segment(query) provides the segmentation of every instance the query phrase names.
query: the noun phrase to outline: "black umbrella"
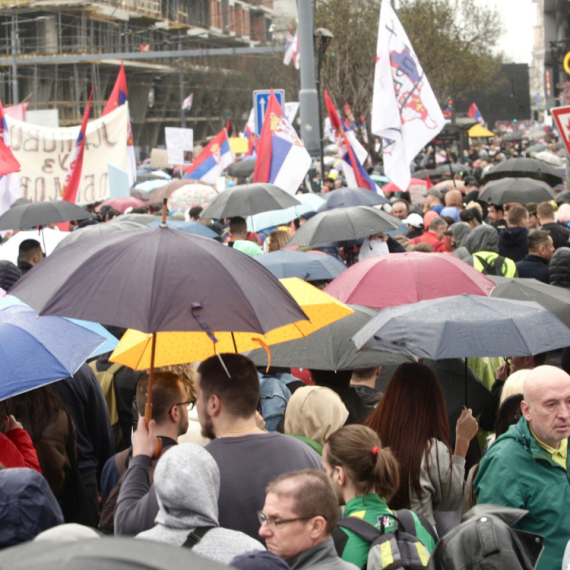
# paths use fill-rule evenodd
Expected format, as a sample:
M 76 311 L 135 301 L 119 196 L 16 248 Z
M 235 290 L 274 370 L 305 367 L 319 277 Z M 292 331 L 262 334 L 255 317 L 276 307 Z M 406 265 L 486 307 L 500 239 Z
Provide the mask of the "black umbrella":
M 31 203 L 13 207 L 0 216 L 0 230 L 10 230 L 28 228 L 69 221 L 95 218 L 95 216 L 84 209 L 64 200 L 59 201 Z
M 552 186 L 561 183 L 562 179 L 551 166 L 544 162 L 533 158 L 514 158 L 501 163 L 483 177 L 483 182 L 485 183 L 491 180 L 495 180 L 503 178 L 531 178 L 537 180 L 541 180 Z
M 220 570 L 230 568 L 210 559 L 203 558 L 188 549 L 160 543 L 121 537 L 104 537 L 70 542 L 32 541 L 3 550 L 1 567 L 13 570 L 98 570 L 102 568 L 111 568 L 115 570 L 171 570 L 175 568 L 197 570 Z
M 525 278 L 508 278 L 496 276 L 490 276 L 488 277 L 498 285 L 491 292 L 491 297 L 524 301 L 534 301 L 557 316 L 560 320 L 570 327 L 570 290 L 541 282 L 535 279 Z
M 256 160 L 254 157 L 254 159 L 242 160 L 233 164 L 229 166 L 227 171 L 229 175 L 234 177 L 241 178 L 247 178 L 253 174 L 255 168 Z
M 201 218 L 213 218 L 218 219 L 252 215 L 268 211 L 277 210 L 300 205 L 299 201 L 290 194 L 275 185 L 267 183 L 256 183 L 252 184 L 239 185 L 224 191 L 211 202 L 201 214 Z
M 351 206 L 369 206 L 380 205 L 390 203 L 385 197 L 369 190 L 360 188 L 340 188 L 324 195 L 326 202 L 319 208 L 319 212 Z
M 332 242 L 354 240 L 372 235 L 381 232 L 386 232 L 397 229 L 401 224 L 400 220 L 380 210 L 366 206 L 352 206 L 344 208 L 340 208 L 319 213 L 303 224 L 288 243 L 287 246 L 309 246 Z
M 513 133 L 509 133 L 503 136 L 502 138 L 503 142 L 513 142 L 520 141 L 524 139 L 528 139 L 530 138 L 528 134 L 524 133 L 515 132 Z
M 396 366 L 403 362 L 409 362 L 414 361 L 413 357 L 385 352 L 359 352 L 350 338 L 378 313 L 377 310 L 359 305 L 349 305 L 355 312 L 321 329 L 302 339 L 290 341 L 271 346 L 271 365 L 286 368 L 292 367 L 325 370 L 352 370 L 358 368 L 369 368 L 379 366 Z M 259 366 L 268 366 L 268 356 L 266 350 L 260 349 L 247 354 Z
M 478 200 L 488 201 L 493 204 L 502 205 L 511 202 L 517 202 L 523 204 L 530 202 L 534 202 L 538 203 L 554 199 L 555 195 L 553 190 L 546 182 L 529 178 L 504 178 L 496 180 L 492 180 L 485 184 L 484 189 L 479 193 Z

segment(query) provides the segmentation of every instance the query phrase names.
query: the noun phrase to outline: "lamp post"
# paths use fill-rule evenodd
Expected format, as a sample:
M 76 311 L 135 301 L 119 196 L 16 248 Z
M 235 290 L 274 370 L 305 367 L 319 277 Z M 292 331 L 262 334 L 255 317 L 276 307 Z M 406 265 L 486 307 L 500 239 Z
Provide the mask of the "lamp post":
M 323 124 L 321 94 L 321 73 L 323 60 L 328 47 L 334 36 L 330 30 L 324 28 L 320 28 L 315 31 L 315 45 L 317 53 L 317 78 L 316 83 L 318 100 L 319 122 L 319 134 L 320 144 L 319 148 L 320 156 L 321 180 L 321 188 L 324 182 L 324 164 L 323 145 L 324 133 L 322 132 Z

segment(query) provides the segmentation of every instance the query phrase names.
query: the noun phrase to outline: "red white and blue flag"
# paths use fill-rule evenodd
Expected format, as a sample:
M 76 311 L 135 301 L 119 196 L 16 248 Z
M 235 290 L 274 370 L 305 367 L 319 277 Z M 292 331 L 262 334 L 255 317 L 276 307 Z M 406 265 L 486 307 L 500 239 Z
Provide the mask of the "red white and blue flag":
M 295 68 L 298 69 L 300 68 L 300 58 L 299 41 L 298 34 L 292 31 L 291 27 L 287 25 L 288 32 L 285 49 L 285 53 L 283 63 L 286 65 L 288 65 L 293 61 Z
M 480 125 L 484 125 L 484 120 L 476 104 L 472 103 L 469 108 L 467 115 L 471 118 L 478 122 Z
M 230 149 L 228 137 L 225 127 L 210 142 L 194 160 L 192 165 L 187 169 L 184 177 L 203 181 L 214 185 L 225 169 L 233 163 L 233 156 Z
M 283 110 L 274 94 L 272 89 L 271 91 L 261 134 L 257 146 L 257 158 L 253 178 L 254 183 L 259 182 L 272 183 L 291 194 L 295 194 L 305 177 L 311 165 L 311 157 L 293 127 L 284 115 Z
M 410 165 L 420 150 L 442 130 L 445 124 L 445 120 L 437 100 L 403 27 L 397 17 L 389 0 L 383 0 L 380 13 L 373 95 L 371 130 L 373 134 L 383 138 L 383 155 L 385 174 L 401 190 L 406 191 L 410 185 L 411 177 Z
M 65 180 L 62 195 L 62 199 L 72 203 L 77 203 L 77 197 L 81 178 L 84 152 L 85 148 L 86 132 L 87 125 L 91 107 L 91 102 L 94 88 L 92 88 L 82 122 L 79 134 L 77 139 L 72 157 Z
M 21 197 L 21 190 L 17 173 L 21 168 L 20 164 L 14 156 L 12 151 L 7 123 L 4 114 L 4 110 L 0 100 L 0 214 L 8 210 L 13 202 Z
M 128 103 L 128 95 L 126 75 L 123 63 L 121 61 L 121 66 L 114 87 L 103 111 L 103 116 L 113 111 L 118 107 Z M 130 111 L 127 118 L 127 162 L 126 169 L 129 179 L 129 183 L 132 187 L 136 181 L 136 161 L 130 116 Z
M 246 137 L 248 141 L 248 151 L 243 156 L 251 156 L 255 153 L 256 141 L 255 134 L 250 127 L 248 123 L 244 130 L 244 137 Z
M 330 97 L 327 90 L 325 90 L 325 100 L 328 113 L 336 144 L 339 150 L 339 155 L 342 161 L 342 170 L 348 187 L 356 187 L 370 190 L 374 192 L 378 192 L 377 186 L 370 178 L 368 174 L 362 165 L 351 144 L 349 136 L 340 118 L 339 114 Z M 367 155 L 365 151 L 364 161 Z

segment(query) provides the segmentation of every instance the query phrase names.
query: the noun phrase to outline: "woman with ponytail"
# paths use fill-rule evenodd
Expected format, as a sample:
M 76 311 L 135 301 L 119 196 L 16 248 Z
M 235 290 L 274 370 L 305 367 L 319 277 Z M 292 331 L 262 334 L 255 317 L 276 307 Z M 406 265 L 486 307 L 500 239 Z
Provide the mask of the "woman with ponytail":
M 373 430 L 361 425 L 349 425 L 341 428 L 327 439 L 324 446 L 322 464 L 339 499 L 340 504 L 345 505 L 344 516 L 363 519 L 377 528 L 389 532 L 397 529 L 393 511 L 388 507 L 388 503 L 399 487 L 399 466 L 392 452 L 386 448 L 381 448 L 379 437 Z M 350 562 L 361 568 L 366 567 L 370 543 L 349 530 L 341 527 L 341 535 L 337 529 L 335 543 L 343 560 Z M 427 520 L 422 523 L 416 514 L 411 513 L 414 521 L 417 539 L 424 544 L 430 553 L 435 545 Z

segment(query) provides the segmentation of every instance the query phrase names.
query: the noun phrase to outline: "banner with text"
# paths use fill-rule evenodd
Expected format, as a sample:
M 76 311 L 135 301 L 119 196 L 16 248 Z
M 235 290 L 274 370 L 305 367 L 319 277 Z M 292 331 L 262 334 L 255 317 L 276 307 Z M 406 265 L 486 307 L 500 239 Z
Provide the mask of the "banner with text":
M 36 201 L 52 201 L 60 197 L 80 126 L 65 128 L 47 128 L 19 121 L 8 116 L 7 121 L 11 139 L 13 153 L 21 165 L 21 171 L 18 173 L 23 196 Z M 128 128 L 127 130 L 128 105 L 125 104 L 99 119 L 88 122 L 83 166 L 77 202 L 80 205 L 110 198 L 107 164 L 126 170 Z

